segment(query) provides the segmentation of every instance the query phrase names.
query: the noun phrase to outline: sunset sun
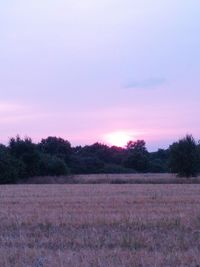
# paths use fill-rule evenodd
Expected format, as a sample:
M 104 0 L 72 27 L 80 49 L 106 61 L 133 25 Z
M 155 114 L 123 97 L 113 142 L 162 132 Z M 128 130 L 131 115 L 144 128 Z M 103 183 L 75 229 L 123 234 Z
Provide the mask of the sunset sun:
M 124 131 L 119 131 L 117 132 L 113 132 L 106 135 L 105 134 L 105 138 L 106 142 L 110 144 L 111 145 L 121 147 L 125 147 L 127 145 L 128 141 L 133 140 L 136 138 L 131 133 Z

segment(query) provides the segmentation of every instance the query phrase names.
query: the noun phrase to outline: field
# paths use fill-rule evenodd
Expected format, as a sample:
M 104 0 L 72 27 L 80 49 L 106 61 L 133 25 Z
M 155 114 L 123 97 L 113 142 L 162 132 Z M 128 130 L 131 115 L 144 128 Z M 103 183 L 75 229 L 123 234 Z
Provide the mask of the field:
M 161 185 L 111 184 L 107 185 L 101 184 L 69 185 L 6 185 L 0 187 L 0 266 L 5 267 L 87 267 L 115 267 L 120 266 L 129 267 L 173 267 L 177 266 L 194 267 L 200 266 L 200 185 L 171 185 L 165 184 Z
M 200 177 L 192 178 L 189 179 L 185 178 L 179 178 L 174 174 L 167 173 L 163 174 L 148 173 L 144 174 L 100 174 L 78 175 L 69 176 L 49 177 L 51 176 L 43 177 L 34 177 L 29 179 L 25 181 L 28 184 L 66 184 L 64 183 L 71 184 L 189 184 L 200 184 Z M 24 181 L 20 181 L 19 180 L 19 184 L 24 183 Z

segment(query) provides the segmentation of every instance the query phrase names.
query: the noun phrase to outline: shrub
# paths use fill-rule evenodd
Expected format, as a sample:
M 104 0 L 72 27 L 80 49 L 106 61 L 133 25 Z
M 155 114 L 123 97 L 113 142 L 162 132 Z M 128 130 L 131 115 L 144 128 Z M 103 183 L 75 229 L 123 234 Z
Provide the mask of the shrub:
M 134 169 L 126 168 L 122 166 L 115 164 L 105 164 L 104 168 L 102 169 L 102 173 L 114 174 L 125 173 L 136 173 L 136 171 Z

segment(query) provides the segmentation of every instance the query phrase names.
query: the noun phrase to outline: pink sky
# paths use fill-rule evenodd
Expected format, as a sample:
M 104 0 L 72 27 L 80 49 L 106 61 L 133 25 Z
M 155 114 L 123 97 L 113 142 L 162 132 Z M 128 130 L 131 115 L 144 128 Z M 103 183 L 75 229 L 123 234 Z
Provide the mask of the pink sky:
M 138 139 L 145 139 L 149 149 L 153 150 L 159 147 L 166 147 L 173 141 L 187 133 L 192 133 L 198 140 L 200 136 L 200 119 L 199 115 L 200 85 L 199 77 L 200 65 L 200 39 L 199 35 L 200 25 L 199 20 L 200 2 L 196 0 L 187 1 L 175 0 L 152 1 L 146 0 L 106 0 L 66 1 L 62 0 L 52 1 L 24 1 L 14 1 L 0 2 L 1 41 L 0 46 L 0 87 L 1 91 L 0 104 L 0 123 L 1 131 L 0 142 L 7 142 L 8 138 L 17 134 L 30 136 L 36 141 L 53 134 L 68 139 L 73 145 L 82 144 L 90 144 L 96 141 L 107 142 L 106 137 L 109 133 L 123 132 Z

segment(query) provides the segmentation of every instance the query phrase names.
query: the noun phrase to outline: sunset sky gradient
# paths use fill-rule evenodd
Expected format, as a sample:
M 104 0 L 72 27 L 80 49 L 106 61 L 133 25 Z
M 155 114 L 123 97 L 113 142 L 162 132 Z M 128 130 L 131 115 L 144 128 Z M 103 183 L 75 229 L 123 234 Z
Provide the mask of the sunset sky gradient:
M 107 137 L 112 133 L 124 132 L 136 139 L 145 139 L 150 150 L 168 146 L 171 142 L 187 133 L 191 133 L 200 140 L 200 118 L 199 114 L 200 90 L 200 0 L 185 1 L 181 0 L 58 0 L 7 0 L 0 2 L 0 124 L 1 133 L 0 141 L 5 143 L 8 138 L 17 134 L 31 136 L 34 141 L 38 141 L 43 137 L 54 135 L 68 139 L 73 145 L 82 144 L 91 144 L 96 141 L 108 143 Z

